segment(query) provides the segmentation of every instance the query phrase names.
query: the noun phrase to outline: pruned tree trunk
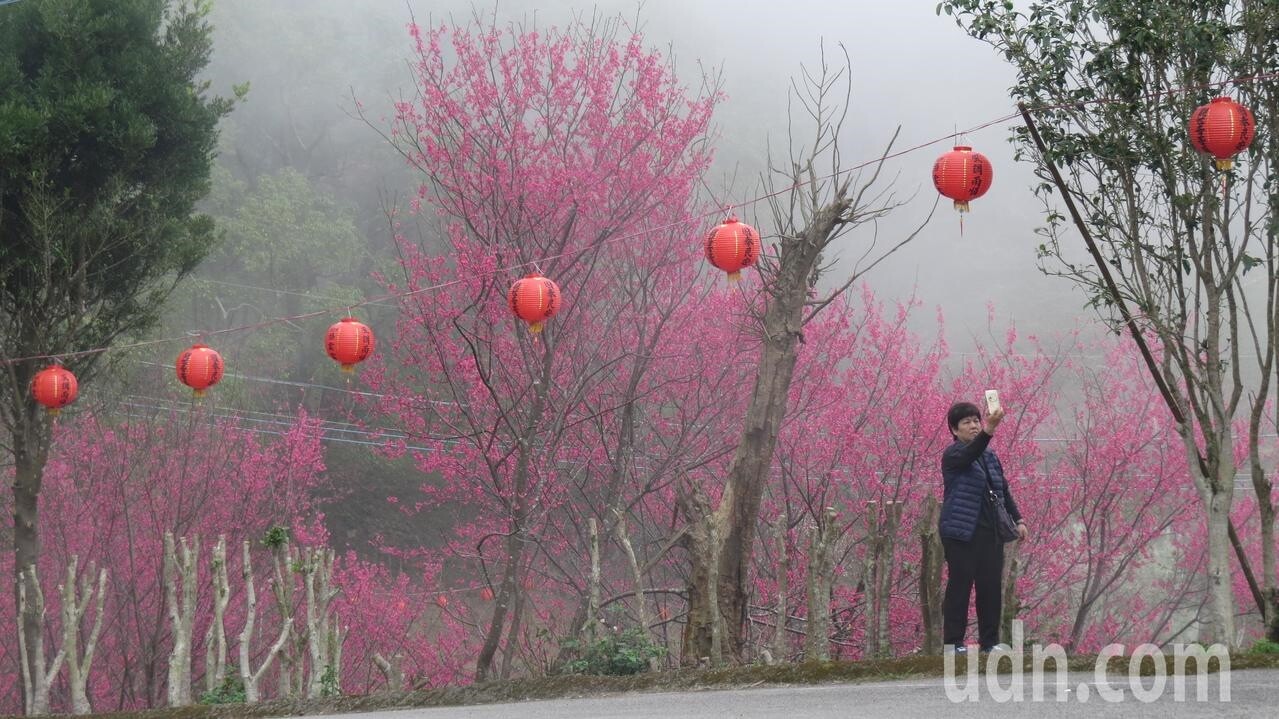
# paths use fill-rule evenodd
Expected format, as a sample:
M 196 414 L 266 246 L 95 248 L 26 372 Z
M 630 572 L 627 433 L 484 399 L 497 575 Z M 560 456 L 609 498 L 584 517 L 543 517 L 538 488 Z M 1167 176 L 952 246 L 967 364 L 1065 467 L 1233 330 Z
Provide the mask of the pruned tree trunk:
M 828 506 L 816 520 L 809 547 L 807 573 L 807 612 L 808 616 L 805 649 L 805 659 L 811 661 L 829 661 L 830 633 L 830 609 L 833 578 L 833 545 L 837 536 L 835 521 L 837 514 L 834 508 Z
M 896 534 L 900 521 L 903 506 L 900 502 L 886 501 L 882 508 L 877 500 L 866 502 L 865 508 L 867 547 L 865 565 L 866 624 L 864 650 L 866 657 L 889 657 L 892 653 L 889 618 Z
M 1229 511 L 1232 500 L 1232 492 L 1228 490 L 1214 492 L 1210 490 L 1205 498 L 1208 535 L 1207 577 L 1209 598 L 1206 621 L 1201 624 L 1199 641 L 1205 643 L 1220 642 L 1232 647 L 1236 646 L 1232 576 L 1230 569 L 1230 558 L 1232 549 L 1228 534 Z
M 719 584 L 715 546 L 718 535 L 714 527 L 714 518 L 709 506 L 709 500 L 700 486 L 684 477 L 677 493 L 677 503 L 688 524 L 681 541 L 689 555 L 688 606 L 688 620 L 684 626 L 681 645 L 681 663 L 688 666 L 717 663 L 719 655 L 716 651 L 720 646 L 717 592 Z
M 763 321 L 763 348 L 756 381 L 725 489 L 709 526 L 718 534 L 712 548 L 719 560 L 714 573 L 720 586 L 710 588 L 706 596 L 715 595 L 718 611 L 706 614 L 716 623 L 725 625 L 725 650 L 738 660 L 744 660 L 742 634 L 747 619 L 748 599 L 746 584 L 752 558 L 759 509 L 787 402 L 797 356 L 795 347 L 802 327 L 802 312 L 807 293 L 806 275 L 811 266 L 802 267 L 791 267 L 784 289 L 772 298 Z
M 374 653 L 372 660 L 384 677 L 388 691 L 397 692 L 403 692 L 407 690 L 406 678 L 403 669 L 403 655 L 397 652 L 388 659 L 380 653 Z
M 334 550 L 325 548 L 304 549 L 304 576 L 307 606 L 306 611 L 307 632 L 310 667 L 307 698 L 319 698 L 334 690 L 340 694 L 340 648 L 343 637 L 337 617 L 331 610 L 332 601 L 339 593 L 339 589 L 332 585 L 332 571 L 335 558 Z M 325 686 L 326 675 L 333 684 L 330 688 Z
M 695 604 L 712 594 L 708 590 L 695 591 L 691 584 L 696 575 L 690 575 L 690 621 L 723 621 L 725 649 L 738 661 L 745 660 L 744 631 L 748 624 L 748 596 L 746 582 L 751 568 L 760 504 L 770 474 L 777 438 L 788 409 L 789 393 L 805 324 L 878 263 L 918 235 L 919 228 L 878 254 L 872 249 L 841 286 L 820 298 L 816 289 L 825 268 L 822 261 L 825 250 L 844 233 L 885 216 L 896 206 L 891 194 L 872 189 L 879 177 L 882 161 L 871 164 L 869 180 L 854 172 L 840 171 L 839 135 L 848 100 L 850 67 L 833 72 L 823 56 L 820 72 L 806 73 L 802 91 L 795 92 L 796 101 L 816 123 L 814 137 L 800 141 L 792 136 L 788 167 L 776 168 L 770 155 L 770 176 L 778 186 L 770 186 L 770 207 L 776 220 L 775 243 L 761 252 L 759 266 L 765 302 L 757 327 L 761 344 L 756 375 L 721 498 L 712 523 L 719 534 L 714 554 L 718 557 L 718 611 L 713 614 Z M 705 643 L 685 647 L 685 656 L 706 651 Z M 711 633 L 695 626 L 686 636 L 703 639 Z M 835 173 L 826 176 L 817 166 L 829 162 Z
M 50 664 L 46 665 L 43 633 L 39 634 L 34 642 L 29 643 L 25 632 L 19 632 L 19 654 L 24 668 L 23 687 L 27 699 L 26 714 L 31 715 L 48 714 L 50 709 L 50 692 L 52 684 L 61 668 L 65 655 L 63 649 L 59 650 Z M 44 597 L 35 566 L 31 565 L 19 576 L 18 597 L 19 611 L 33 615 L 43 626 L 46 610 Z
M 880 657 L 881 649 L 879 615 L 879 578 L 882 535 L 880 528 L 881 518 L 878 501 L 870 500 L 865 503 L 866 549 L 863 585 L 865 606 L 865 626 L 863 644 L 863 653 L 866 658 Z
M 333 686 L 338 695 L 342 694 L 341 679 L 343 649 L 349 626 L 341 625 L 340 616 L 335 612 L 333 616 L 333 621 L 331 626 L 329 643 L 331 654 L 331 662 L 333 677 Z
M 296 620 L 294 573 L 299 561 L 290 543 L 286 541 L 272 547 L 273 575 L 274 581 L 272 587 L 273 595 L 282 624 L 288 626 L 287 639 L 278 658 L 280 665 L 278 675 L 280 698 L 290 698 L 304 695 L 304 659 L 308 638 L 308 630 L 304 623 L 300 625 Z
M 78 556 L 73 555 L 68 566 L 65 582 L 59 586 L 62 604 L 62 622 L 63 638 L 62 651 L 66 657 L 73 714 L 90 714 L 92 709 L 87 690 L 87 684 L 102 626 L 107 572 L 106 568 L 98 569 L 96 591 L 93 582 L 93 576 L 97 568 L 95 563 L 91 562 L 85 575 L 81 578 L 77 590 Z M 79 648 L 82 621 L 90 603 L 96 594 L 95 619 L 82 654 Z
M 164 540 L 164 562 L 163 567 L 166 599 L 173 643 L 169 660 L 168 683 L 168 704 L 174 707 L 192 704 L 191 679 L 192 635 L 196 601 L 198 593 L 198 570 L 199 536 L 193 536 L 190 542 L 184 537 L 180 540 L 180 553 L 171 532 L 166 532 Z
M 777 534 L 777 577 L 776 622 L 773 640 L 773 655 L 777 661 L 784 661 L 787 654 L 787 642 L 786 638 L 788 614 L 789 570 L 790 566 L 787 548 L 787 528 L 785 518 L 778 521 Z
M 900 502 L 889 500 L 884 503 L 883 515 L 878 539 L 876 543 L 875 576 L 872 584 L 875 595 L 874 606 L 874 619 L 876 627 L 877 657 L 888 657 L 893 655 L 890 620 L 892 585 L 895 574 L 894 563 L 896 539 L 904 505 Z
M 921 556 L 919 580 L 920 609 L 923 628 L 923 652 L 929 655 L 939 655 L 942 649 L 942 621 L 941 576 L 944 553 L 938 530 L 939 506 L 935 496 L 929 494 L 924 501 L 923 512 L 916 530 L 921 542 Z
M 1000 633 L 1002 642 L 1011 645 L 1013 641 L 1012 623 L 1019 615 L 1021 607 L 1016 585 L 1022 574 L 1024 563 L 1020 555 L 1022 541 L 1014 541 L 1005 545 L 1005 563 L 1002 588 L 1003 592 L 1001 608 Z
M 243 568 L 242 573 L 246 594 L 246 617 L 243 629 L 239 636 L 239 672 L 244 685 L 247 703 L 256 703 L 260 700 L 259 685 L 262 678 L 284 647 L 289 637 L 293 617 L 282 617 L 280 634 L 256 670 L 252 666 L 252 647 L 257 616 L 257 598 L 250 552 L 250 542 L 245 540 L 242 547 Z
M 206 650 L 204 672 L 206 691 L 213 691 L 222 685 L 226 676 L 227 644 L 225 625 L 225 612 L 230 599 L 230 589 L 227 570 L 226 547 L 226 535 L 221 535 L 213 550 L 211 566 L 213 597 L 213 617 L 205 637 L 205 646 Z

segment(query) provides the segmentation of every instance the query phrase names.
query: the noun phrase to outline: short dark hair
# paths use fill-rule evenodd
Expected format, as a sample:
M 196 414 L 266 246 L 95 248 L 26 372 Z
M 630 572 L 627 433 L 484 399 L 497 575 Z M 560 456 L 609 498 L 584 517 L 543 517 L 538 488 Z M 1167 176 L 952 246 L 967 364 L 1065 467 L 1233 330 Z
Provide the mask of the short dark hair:
M 976 405 L 970 402 L 956 402 L 950 408 L 947 414 L 948 427 L 952 435 L 955 436 L 958 425 L 961 421 L 970 417 L 975 417 L 980 420 L 981 416 L 980 411 Z

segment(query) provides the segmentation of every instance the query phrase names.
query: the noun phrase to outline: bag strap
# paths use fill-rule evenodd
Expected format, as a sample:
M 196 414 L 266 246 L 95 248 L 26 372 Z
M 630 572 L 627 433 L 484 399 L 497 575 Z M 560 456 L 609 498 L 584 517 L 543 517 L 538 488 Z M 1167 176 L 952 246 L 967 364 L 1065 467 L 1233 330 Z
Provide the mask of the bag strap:
M 996 492 L 991 481 L 989 466 L 986 461 L 984 453 L 979 459 L 983 466 L 988 493 L 993 497 L 997 497 Z

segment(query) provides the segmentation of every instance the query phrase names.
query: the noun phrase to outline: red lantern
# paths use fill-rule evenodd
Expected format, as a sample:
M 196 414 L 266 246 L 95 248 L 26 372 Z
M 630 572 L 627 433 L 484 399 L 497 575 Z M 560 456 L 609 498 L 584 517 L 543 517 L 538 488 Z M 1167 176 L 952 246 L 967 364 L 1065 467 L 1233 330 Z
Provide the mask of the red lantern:
M 448 599 L 446 595 L 441 594 L 436 596 L 435 602 L 441 609 L 446 608 L 448 604 Z
M 993 168 L 989 160 L 983 155 L 973 151 L 969 146 L 957 146 L 951 151 L 944 154 L 936 160 L 933 170 L 933 183 L 940 194 L 953 200 L 955 209 L 960 212 L 969 212 L 969 201 L 983 196 L 989 189 L 993 180 Z
M 176 360 L 176 375 L 183 384 L 193 388 L 195 397 L 203 397 L 206 390 L 219 382 L 223 376 L 224 368 L 223 361 L 219 353 L 203 344 L 196 344 L 181 353 Z
M 481 598 L 485 601 L 492 601 L 494 598 L 494 593 L 492 589 L 488 587 L 484 587 L 481 591 Z
M 1231 170 L 1234 155 L 1248 148 L 1255 137 L 1255 120 L 1251 111 L 1228 97 L 1217 97 L 1207 104 L 1197 108 L 1191 116 L 1188 125 L 1189 134 L 1193 146 L 1198 152 L 1213 155 L 1216 159 L 1217 170 Z
M 559 311 L 561 304 L 561 295 L 559 287 L 555 282 L 537 273 L 532 273 L 514 282 L 508 293 L 508 301 L 513 314 L 529 324 L 530 333 L 536 334 L 541 332 L 545 323 Z
M 33 378 L 31 384 L 32 395 L 37 402 L 46 408 L 49 414 L 56 416 L 62 408 L 74 401 L 78 394 L 78 383 L 74 374 L 59 365 L 51 365 L 37 373 Z
M 760 238 L 757 230 L 748 224 L 740 222 L 735 216 L 730 216 L 722 223 L 711 229 L 707 234 L 705 241 L 705 255 L 712 265 L 728 273 L 729 282 L 735 282 L 740 279 L 742 269 L 754 265 L 760 254 Z
M 336 323 L 331 325 L 326 334 L 325 347 L 327 354 L 334 360 L 340 363 L 343 372 L 353 372 L 356 364 L 368 358 L 374 350 L 375 338 L 369 327 L 351 317 L 347 317 Z

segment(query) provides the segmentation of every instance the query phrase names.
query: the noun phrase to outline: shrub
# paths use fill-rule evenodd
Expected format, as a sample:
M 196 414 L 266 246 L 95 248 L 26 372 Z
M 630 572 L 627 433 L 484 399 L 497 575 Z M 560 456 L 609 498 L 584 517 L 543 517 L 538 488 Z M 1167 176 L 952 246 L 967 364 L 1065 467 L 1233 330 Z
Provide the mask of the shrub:
M 564 672 L 570 674 L 619 675 L 630 675 L 646 672 L 649 668 L 649 660 L 666 655 L 666 647 L 653 643 L 638 627 L 598 637 L 593 641 L 584 643 L 574 639 L 561 642 L 566 650 L 580 652 L 580 656 L 565 665 Z
M 198 702 L 205 705 L 222 704 L 241 704 L 246 702 L 246 697 L 244 685 L 235 667 L 227 667 L 227 673 L 219 687 L 203 693 L 199 696 Z
M 1249 654 L 1255 654 L 1274 655 L 1279 654 L 1279 643 L 1265 639 L 1261 639 L 1254 643 L 1248 651 Z

